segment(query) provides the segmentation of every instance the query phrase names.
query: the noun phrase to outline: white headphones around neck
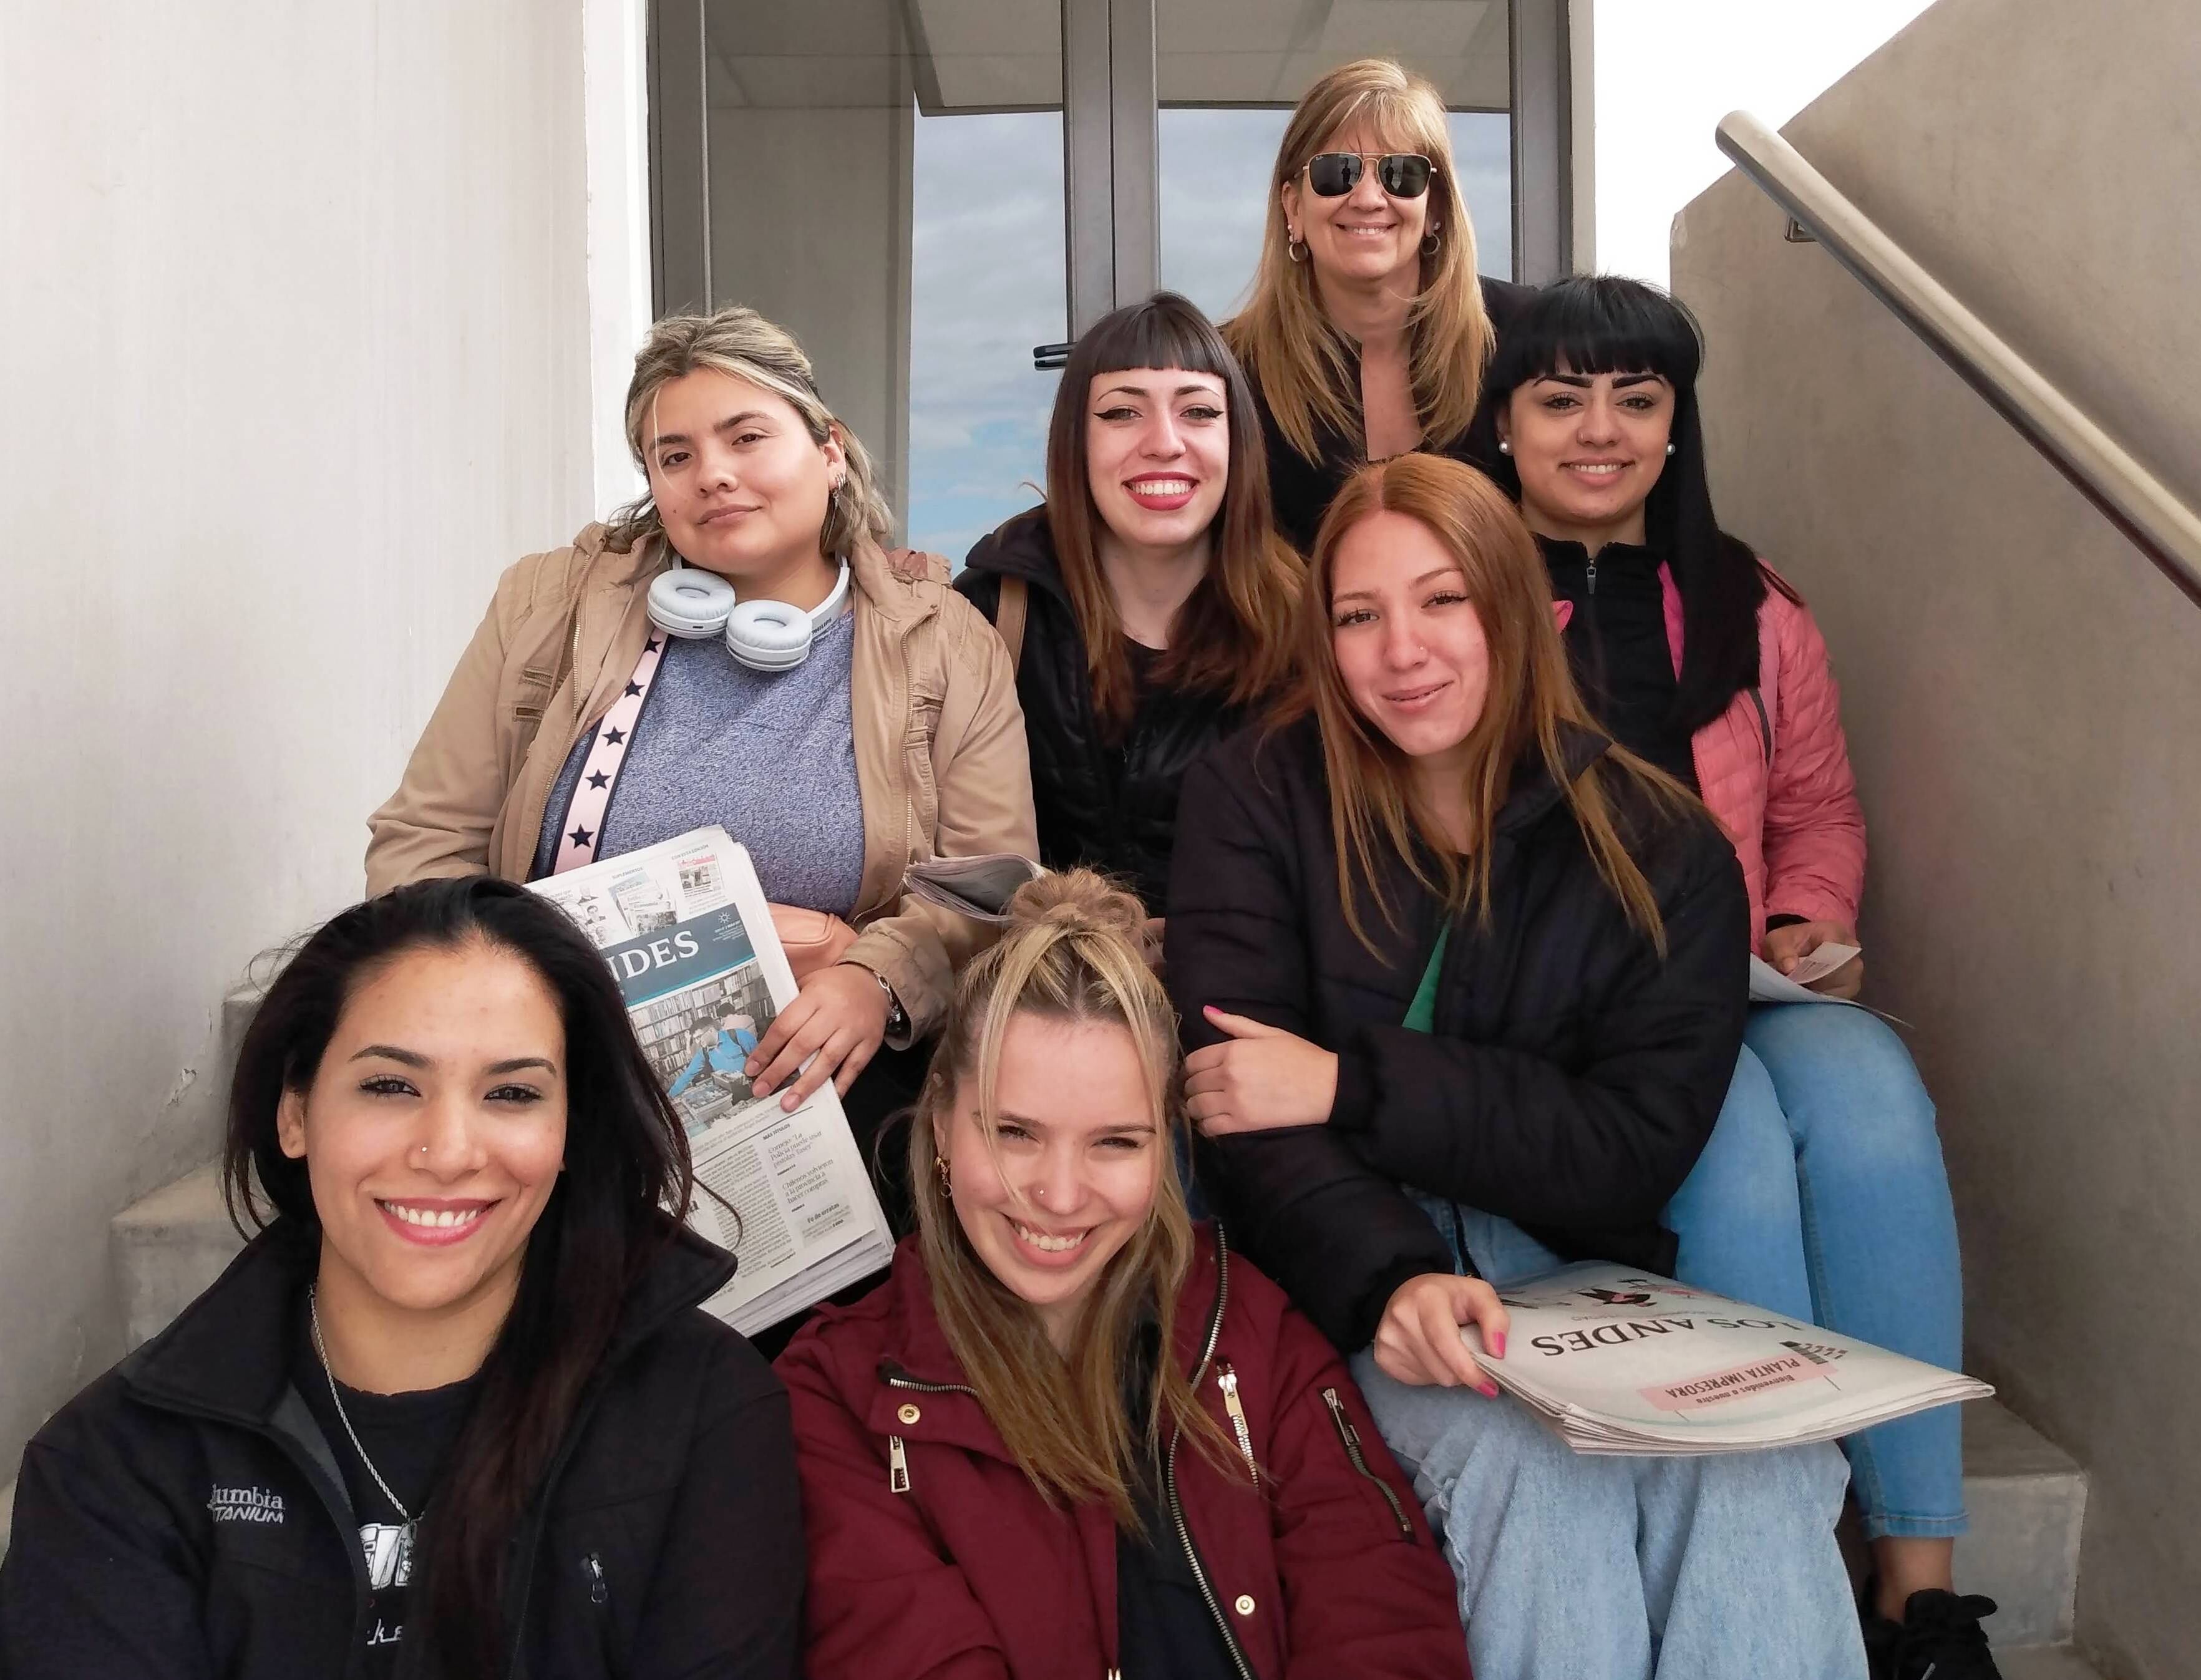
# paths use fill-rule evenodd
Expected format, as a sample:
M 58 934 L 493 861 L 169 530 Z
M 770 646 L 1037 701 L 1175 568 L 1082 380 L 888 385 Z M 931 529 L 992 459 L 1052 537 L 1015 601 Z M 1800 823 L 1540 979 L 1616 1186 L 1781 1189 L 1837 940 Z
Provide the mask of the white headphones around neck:
M 846 560 L 841 561 L 834 587 L 819 607 L 807 612 L 784 602 L 766 600 L 737 602 L 734 587 L 719 575 L 691 567 L 676 555 L 673 567 L 654 579 L 648 594 L 647 610 L 651 624 L 677 638 L 699 640 L 721 634 L 732 657 L 746 668 L 774 673 L 796 668 L 808 658 L 815 636 L 838 615 L 848 594 L 851 571 Z

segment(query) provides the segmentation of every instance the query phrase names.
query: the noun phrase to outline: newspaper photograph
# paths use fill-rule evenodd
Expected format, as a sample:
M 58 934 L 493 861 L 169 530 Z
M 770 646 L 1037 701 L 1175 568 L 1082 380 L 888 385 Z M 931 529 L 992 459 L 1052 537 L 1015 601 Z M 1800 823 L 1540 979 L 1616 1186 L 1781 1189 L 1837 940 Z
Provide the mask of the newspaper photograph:
M 1576 1450 L 1588 1454 L 1681 1454 L 1728 1451 L 1829 1440 L 1931 1407 L 1992 1395 L 1986 1383 L 1806 1323 L 1617 1265 L 1590 1261 L 1499 1293 L 1511 1316 L 1505 1360 L 1482 1358 L 1478 1332 L 1462 1332 L 1485 1372 L 1533 1409 Z
M 638 1038 L 690 1139 L 699 1193 L 687 1215 L 692 1227 L 737 1255 L 737 1277 L 706 1306 L 744 1334 L 766 1327 L 888 1264 L 893 1241 L 835 1090 L 828 1082 L 790 1113 L 781 1111 L 779 1092 L 757 1098 L 744 1069 L 748 1058 L 796 990 L 748 855 L 722 828 L 709 828 L 531 884 L 534 890 L 559 905 L 602 952 L 618 980 Z

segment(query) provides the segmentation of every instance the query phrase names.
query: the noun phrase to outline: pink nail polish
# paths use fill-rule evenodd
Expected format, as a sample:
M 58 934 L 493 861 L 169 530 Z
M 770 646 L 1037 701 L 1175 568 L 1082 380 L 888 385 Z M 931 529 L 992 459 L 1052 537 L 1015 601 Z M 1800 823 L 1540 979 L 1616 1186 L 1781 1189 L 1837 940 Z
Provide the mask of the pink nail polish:
M 1494 1400 L 1500 1397 L 1501 1391 L 1499 1386 L 1493 1381 L 1487 1380 L 1477 1385 L 1478 1391 L 1488 1398 Z
M 1506 1336 L 1505 1332 L 1501 1330 L 1493 1333 L 1490 1341 L 1490 1350 L 1493 1357 L 1502 1359 L 1506 1355 Z

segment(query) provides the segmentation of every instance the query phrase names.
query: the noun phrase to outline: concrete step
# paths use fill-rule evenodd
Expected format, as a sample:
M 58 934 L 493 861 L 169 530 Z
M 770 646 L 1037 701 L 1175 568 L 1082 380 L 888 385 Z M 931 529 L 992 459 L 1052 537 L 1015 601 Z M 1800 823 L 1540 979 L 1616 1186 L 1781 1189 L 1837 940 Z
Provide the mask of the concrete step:
M 242 1245 L 241 1237 L 231 1224 L 222 1200 L 218 1166 L 210 1163 L 132 1205 L 110 1219 L 110 1244 L 124 1313 L 126 1349 L 133 1349 L 159 1332 L 217 1278 Z
M 2071 1646 L 2031 1647 L 2016 1650 L 1998 1649 L 1994 1654 L 2004 1680 L 2108 1680 Z
M 1969 1403 L 1964 1409 L 1965 1496 L 1971 1530 L 1956 1548 L 1956 1586 L 1961 1593 L 1983 1593 L 1999 1601 L 1999 1612 L 1987 1624 L 1998 1648 L 2058 1647 L 2071 1640 L 2081 1540 L 2087 1497 L 2087 1477 L 2075 1461 L 1997 1401 Z

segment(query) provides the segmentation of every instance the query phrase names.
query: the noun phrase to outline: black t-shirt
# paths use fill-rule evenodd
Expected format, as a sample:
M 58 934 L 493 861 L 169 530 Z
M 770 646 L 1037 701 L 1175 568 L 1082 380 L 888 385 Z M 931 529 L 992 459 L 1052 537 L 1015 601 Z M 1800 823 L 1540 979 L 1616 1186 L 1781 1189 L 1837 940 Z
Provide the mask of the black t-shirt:
M 1152 1467 L 1136 1492 L 1143 1536 L 1119 1529 L 1117 1545 L 1118 1671 L 1125 1680 L 1235 1680 L 1236 1670 L 1194 1577 L 1166 1501 L 1159 1469 Z M 1159 1337 L 1151 1324 L 1136 1346 L 1124 1393 L 1133 1416 L 1142 1419 L 1152 1402 L 1152 1373 Z
M 331 1378 L 308 1336 L 302 1336 L 293 1381 L 325 1436 L 343 1475 L 359 1526 L 373 1595 L 364 1674 L 377 1679 L 396 1674 L 420 1524 L 435 1521 L 432 1502 L 443 1464 L 465 1419 L 478 1385 L 477 1377 L 436 1389 L 395 1395 L 375 1395 L 338 1385 L 343 1415 L 332 1400 Z M 362 1459 L 361 1450 L 416 1522 L 412 1533 Z
M 1572 603 L 1563 637 L 1573 673 L 1593 716 L 1620 744 L 1695 790 L 1697 784 L 1691 737 L 1670 720 L 1678 684 L 1665 622 L 1664 596 L 1658 555 L 1649 548 L 1615 542 L 1605 543 L 1593 561 L 1582 543 L 1539 537 L 1538 541 L 1550 574 L 1554 596 Z

